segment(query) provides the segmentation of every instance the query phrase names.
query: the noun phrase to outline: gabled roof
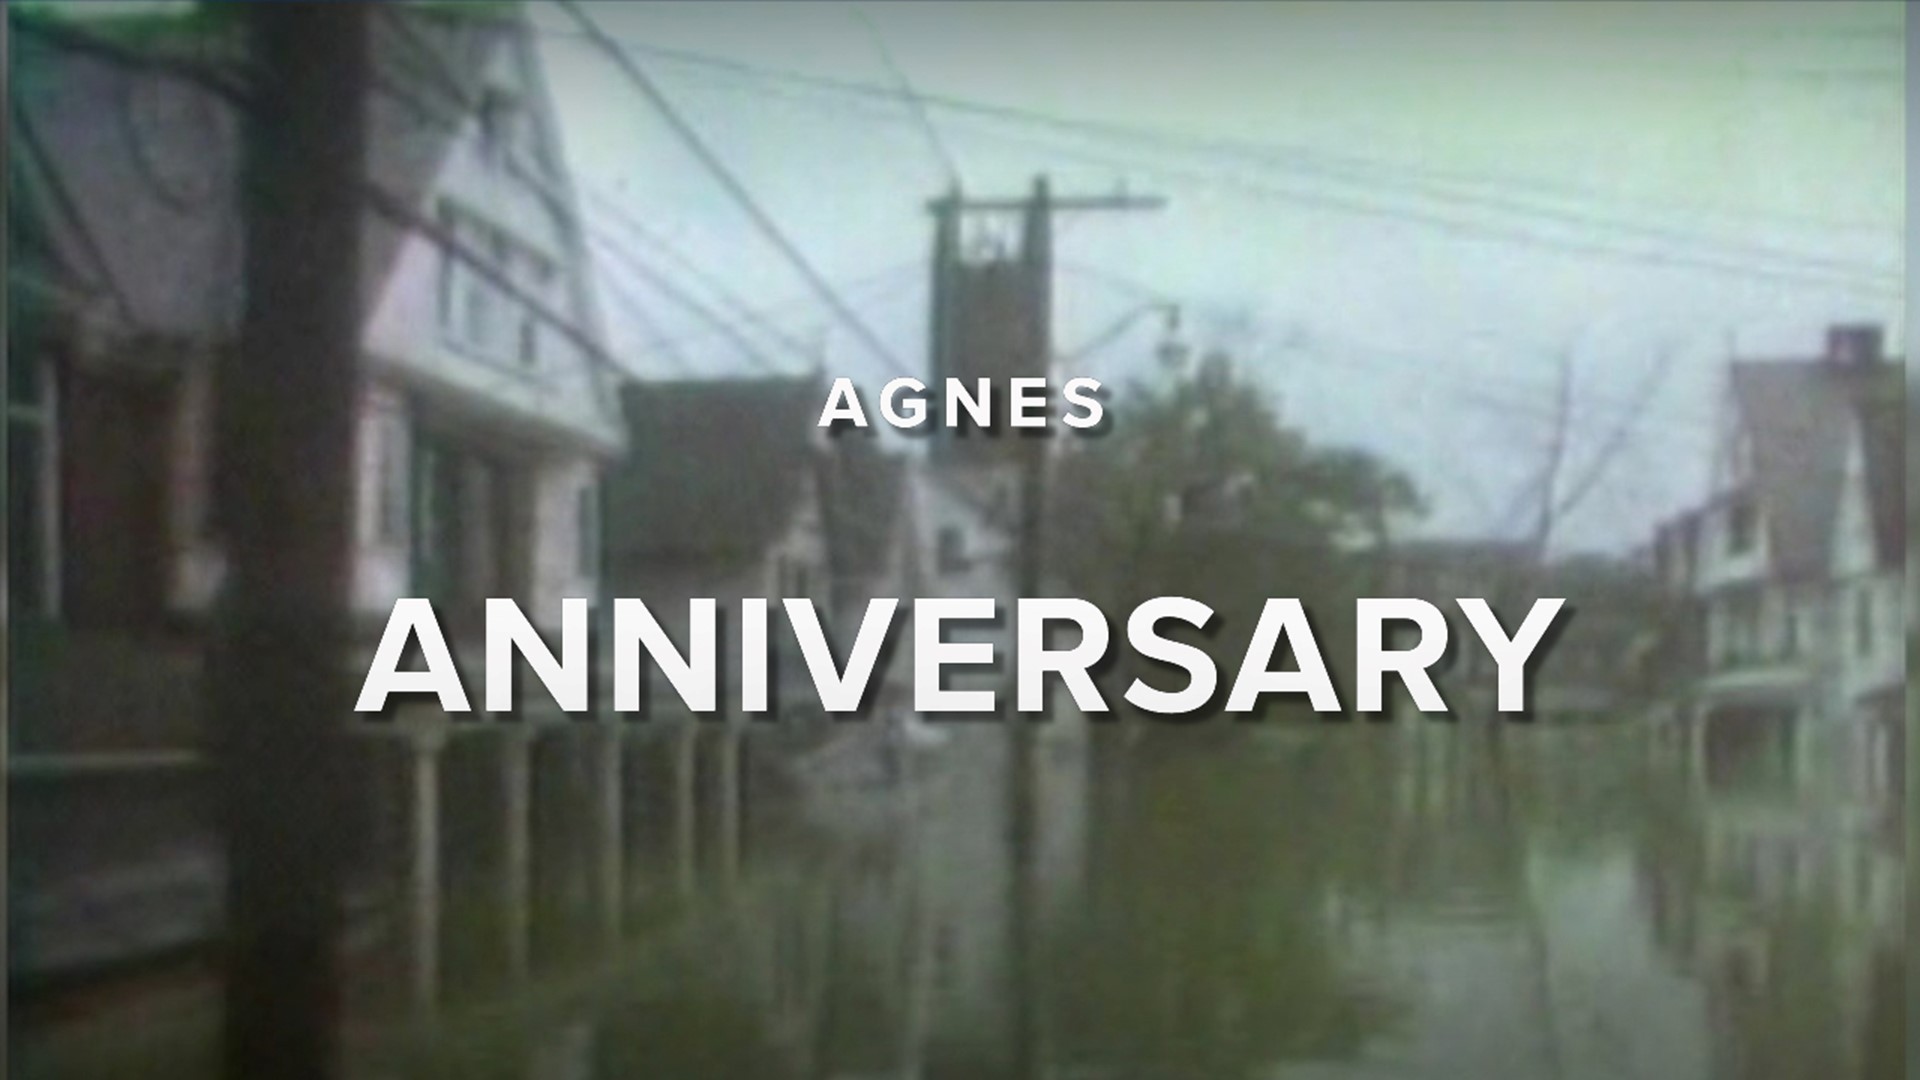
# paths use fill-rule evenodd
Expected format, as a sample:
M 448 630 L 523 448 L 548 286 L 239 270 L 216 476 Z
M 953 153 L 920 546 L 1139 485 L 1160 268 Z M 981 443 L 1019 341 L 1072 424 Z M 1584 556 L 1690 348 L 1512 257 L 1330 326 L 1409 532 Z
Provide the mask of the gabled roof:
M 1774 574 L 1790 580 L 1822 576 L 1830 565 L 1833 531 L 1844 481 L 1848 440 L 1858 417 L 1879 412 L 1880 405 L 1867 406 L 1899 385 L 1901 367 L 1895 363 L 1848 364 L 1826 360 L 1805 361 L 1736 361 L 1730 367 L 1730 391 L 1741 429 L 1751 449 L 1752 481 L 1767 527 Z M 1875 419 L 1870 425 L 1878 432 L 1885 421 Z
M 627 385 L 621 394 L 629 431 L 629 453 L 605 478 L 609 564 L 616 570 L 655 561 L 723 562 L 757 558 L 788 529 L 809 485 L 817 481 L 821 458 L 813 442 L 818 407 L 825 398 L 826 385 L 814 375 L 791 377 L 692 381 Z
M 54 239 L 52 273 L 125 298 L 123 317 L 133 333 L 200 339 L 229 338 L 238 328 L 242 247 L 238 194 L 241 132 L 238 108 L 221 87 L 235 84 L 245 47 L 236 21 L 217 9 L 202 14 L 69 19 L 54 13 L 12 13 L 12 119 L 33 137 L 21 142 L 48 197 L 9 207 L 10 227 Z M 489 5 L 489 18 L 395 5 L 371 20 L 375 88 L 368 109 L 369 176 L 389 195 L 409 204 L 421 201 L 458 133 L 447 120 L 463 111 L 451 98 L 449 78 L 469 97 L 477 92 L 490 55 L 520 29 Z M 368 228 L 363 241 L 363 289 L 370 302 L 383 289 L 402 238 L 400 229 Z M 421 53 L 422 42 L 446 59 L 432 64 Z M 72 220 L 46 220 L 52 210 Z
M 888 543 L 901 534 L 898 525 L 904 509 L 907 463 L 905 456 L 885 451 L 872 431 L 852 430 L 834 435 L 827 474 L 826 496 L 830 521 L 833 570 L 837 578 L 850 579 L 883 571 L 886 565 Z

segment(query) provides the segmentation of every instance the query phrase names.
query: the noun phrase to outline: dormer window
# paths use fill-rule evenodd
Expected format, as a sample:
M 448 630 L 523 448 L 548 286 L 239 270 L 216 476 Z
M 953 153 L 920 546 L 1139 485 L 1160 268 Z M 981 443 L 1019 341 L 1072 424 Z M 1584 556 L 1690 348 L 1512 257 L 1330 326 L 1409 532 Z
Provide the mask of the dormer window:
M 483 93 L 479 108 L 481 156 L 488 165 L 495 168 L 504 168 L 510 164 L 519 148 L 523 121 L 521 104 L 515 95 L 501 88 L 490 88 Z
M 537 369 L 552 344 L 540 307 L 556 299 L 559 270 L 551 259 L 509 235 L 505 230 L 453 205 L 442 204 L 439 225 L 467 251 L 442 250 L 439 289 L 439 314 L 443 339 L 464 353 L 497 361 L 514 362 L 523 369 Z M 483 268 L 472 264 L 476 259 L 485 264 Z

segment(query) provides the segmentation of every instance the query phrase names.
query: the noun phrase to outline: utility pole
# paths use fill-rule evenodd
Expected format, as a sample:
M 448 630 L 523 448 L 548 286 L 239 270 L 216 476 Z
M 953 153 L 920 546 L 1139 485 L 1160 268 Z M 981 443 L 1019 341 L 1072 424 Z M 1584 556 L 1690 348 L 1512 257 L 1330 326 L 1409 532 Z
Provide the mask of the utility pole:
M 1059 198 L 1052 195 L 1046 177 L 1038 177 L 1029 197 L 967 200 L 956 190 L 928 205 L 937 222 L 931 320 L 933 377 L 940 380 L 964 366 L 972 376 L 1049 376 L 1053 366 L 1052 321 L 1053 217 L 1058 212 L 1150 210 L 1164 207 L 1163 198 L 1123 195 Z M 1011 724 L 1007 784 L 1010 865 L 1009 958 L 1012 1077 L 1035 1080 L 1046 1070 L 1039 1016 L 1043 1001 L 1040 946 L 1034 923 L 1039 903 L 1037 844 L 1037 733 L 1031 719 L 1016 716 Z M 1024 296 L 1016 312 L 965 310 L 958 282 L 966 269 L 960 259 L 958 228 L 962 214 L 1020 214 L 1023 230 L 1017 264 Z M 1018 469 L 1020 510 L 1016 596 L 1037 598 L 1045 588 L 1044 559 L 1050 429 L 1015 430 L 1010 427 L 999 433 L 1014 443 L 983 451 L 987 457 Z M 1014 347 L 995 356 L 964 356 L 974 337 L 963 333 L 962 319 L 1014 316 Z
M 227 563 L 207 684 L 228 875 L 222 1071 L 235 1080 L 320 1080 L 338 1075 L 339 980 L 336 961 L 345 815 L 343 753 L 353 691 L 343 662 L 348 635 L 353 420 L 358 387 L 359 270 L 370 8 L 360 4 L 297 3 L 245 7 L 252 76 L 243 111 L 244 308 L 238 348 L 222 358 L 216 382 L 219 481 L 215 498 Z

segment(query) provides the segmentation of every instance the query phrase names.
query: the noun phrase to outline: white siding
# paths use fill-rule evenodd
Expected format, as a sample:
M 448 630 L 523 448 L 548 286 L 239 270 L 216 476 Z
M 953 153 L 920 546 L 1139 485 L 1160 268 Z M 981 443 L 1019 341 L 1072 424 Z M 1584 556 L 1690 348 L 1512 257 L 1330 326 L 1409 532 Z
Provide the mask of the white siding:
M 623 437 L 609 372 L 545 321 L 534 320 L 538 341 L 536 362 L 523 362 L 517 348 L 523 309 L 517 300 L 495 299 L 500 311 L 491 313 L 503 336 L 495 348 L 475 347 L 456 329 L 442 325 L 442 272 L 449 258 L 431 239 L 413 233 L 402 240 L 385 289 L 372 310 L 365 340 L 371 363 L 426 390 L 497 408 L 520 422 L 537 425 L 560 437 L 603 448 L 617 447 Z M 605 340 L 590 298 L 589 266 L 579 246 L 569 208 L 553 204 L 548 195 L 565 191 L 565 178 L 556 174 L 532 183 L 481 154 L 478 118 L 469 117 L 415 212 L 437 222 L 444 206 L 456 208 L 462 222 L 483 222 L 513 250 L 505 272 L 594 342 Z M 535 139 L 551 141 L 538 74 L 525 43 L 517 40 L 494 54 L 488 83 L 524 101 L 522 122 L 535 129 Z M 549 264 L 553 274 L 542 287 L 523 271 L 535 258 Z M 454 259 L 456 278 L 472 276 Z

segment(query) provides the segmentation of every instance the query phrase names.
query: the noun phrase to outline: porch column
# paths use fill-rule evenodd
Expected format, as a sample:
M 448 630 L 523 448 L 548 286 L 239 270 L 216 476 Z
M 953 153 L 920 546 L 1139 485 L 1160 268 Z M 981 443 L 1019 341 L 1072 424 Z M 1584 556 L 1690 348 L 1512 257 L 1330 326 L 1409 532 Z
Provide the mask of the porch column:
M 697 747 L 698 725 L 689 718 L 679 729 L 674 737 L 672 767 L 674 791 L 672 818 L 674 832 L 673 853 L 677 888 L 682 898 L 690 898 L 695 890 L 696 878 L 698 810 L 697 793 Z
M 1705 708 L 1688 709 L 1687 724 L 1687 769 L 1696 789 L 1705 789 L 1709 780 L 1708 763 L 1709 730 L 1713 720 L 1713 714 Z
M 623 896 L 629 903 L 642 895 L 646 883 L 645 876 L 648 864 L 644 856 L 645 826 L 641 818 L 644 808 L 644 792 L 637 782 L 627 794 L 622 809 L 622 845 L 624 864 Z M 634 736 L 630 729 L 617 728 L 620 732 L 619 752 L 628 776 L 646 778 L 645 759 L 641 757 L 645 743 Z
M 529 721 L 500 724 L 501 768 L 504 842 L 502 873 L 502 898 L 505 921 L 507 967 L 512 978 L 517 981 L 525 978 L 530 970 L 532 845 L 531 840 L 531 753 L 536 731 Z
M 411 921 L 413 1001 L 418 1010 L 429 1013 L 437 1006 L 440 959 L 441 897 L 440 802 L 440 757 L 448 734 L 443 721 L 436 718 L 420 721 L 407 733 L 411 752 L 413 785 L 411 885 L 412 913 Z
M 600 896 L 599 905 L 603 933 L 610 939 L 618 938 L 625 901 L 625 881 L 623 823 L 625 794 L 623 782 L 624 746 L 621 729 L 613 723 L 602 725 L 597 741 L 598 851 Z
M 743 811 L 741 775 L 742 755 L 742 729 L 729 719 L 718 733 L 717 814 L 718 842 L 716 851 L 722 888 L 730 890 L 737 882 L 740 866 L 741 831 Z

